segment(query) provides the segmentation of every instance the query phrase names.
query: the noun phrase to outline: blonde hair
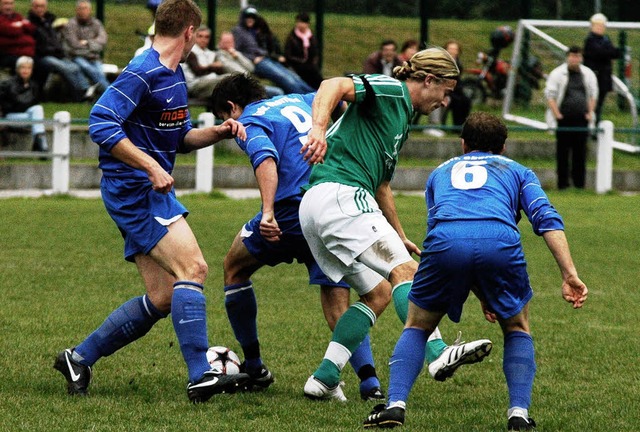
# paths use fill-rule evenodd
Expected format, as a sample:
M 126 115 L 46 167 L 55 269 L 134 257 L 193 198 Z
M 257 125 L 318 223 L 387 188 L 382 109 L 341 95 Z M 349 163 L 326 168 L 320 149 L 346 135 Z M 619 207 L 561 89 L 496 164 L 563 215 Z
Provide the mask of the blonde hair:
M 410 60 L 405 61 L 402 66 L 396 66 L 393 70 L 393 76 L 402 81 L 411 79 L 420 81 L 425 79 L 429 73 L 439 78 L 444 79 L 458 79 L 460 72 L 455 60 L 445 49 L 438 47 L 431 47 L 420 51 L 413 55 Z

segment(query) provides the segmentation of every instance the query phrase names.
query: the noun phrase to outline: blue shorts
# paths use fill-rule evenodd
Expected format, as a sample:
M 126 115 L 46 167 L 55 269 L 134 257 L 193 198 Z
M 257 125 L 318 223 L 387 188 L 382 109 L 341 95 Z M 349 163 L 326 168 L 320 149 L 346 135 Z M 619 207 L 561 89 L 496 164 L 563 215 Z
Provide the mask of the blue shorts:
M 323 273 L 315 260 L 303 235 L 300 225 L 298 213 L 299 201 L 291 200 L 284 203 L 277 203 L 275 211 L 275 218 L 282 233 L 280 242 L 270 242 L 263 238 L 259 228 L 263 212 L 260 212 L 243 226 L 243 243 L 252 256 L 266 265 L 275 266 L 281 263 L 292 263 L 294 259 L 306 266 L 309 274 L 309 284 L 314 285 L 323 285 L 350 288 L 345 282 L 333 282 Z
M 424 309 L 436 312 L 445 312 L 453 322 L 460 322 L 463 305 L 472 289 L 485 301 L 490 310 L 504 320 L 517 315 L 533 296 L 529 281 L 519 232 L 503 224 L 482 222 L 447 222 L 438 224 L 428 233 L 420 264 L 409 295 L 409 300 Z
M 167 226 L 180 217 L 188 216 L 188 210 L 177 200 L 174 189 L 168 195 L 153 191 L 151 183 L 147 180 L 133 179 L 107 178 L 103 176 L 101 182 L 101 192 L 103 201 L 107 211 L 118 227 L 124 239 L 124 256 L 127 261 L 134 262 L 134 256 L 139 253 L 148 254 L 168 231 Z

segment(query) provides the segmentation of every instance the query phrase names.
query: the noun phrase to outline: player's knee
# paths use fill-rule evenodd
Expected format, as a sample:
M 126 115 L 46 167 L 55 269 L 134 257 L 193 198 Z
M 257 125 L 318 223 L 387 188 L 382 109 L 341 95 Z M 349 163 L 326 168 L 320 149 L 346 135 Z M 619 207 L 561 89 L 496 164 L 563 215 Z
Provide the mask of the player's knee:
M 375 289 L 368 293 L 363 297 L 363 301 L 372 309 L 377 316 L 380 316 L 389 304 L 392 298 L 391 291 L 388 284 L 384 283 L 380 283 Z
M 389 281 L 393 287 L 403 282 L 412 281 L 416 272 L 418 268 L 418 263 L 413 260 L 404 263 L 397 266 L 390 272 L 389 277 Z
M 166 314 L 170 313 L 172 300 L 173 288 L 168 290 L 156 291 L 157 292 L 147 294 L 150 301 L 157 310 L 162 313 Z
M 203 284 L 207 277 L 208 273 L 208 266 L 204 259 L 202 258 L 193 261 L 187 270 L 186 279 L 197 282 Z

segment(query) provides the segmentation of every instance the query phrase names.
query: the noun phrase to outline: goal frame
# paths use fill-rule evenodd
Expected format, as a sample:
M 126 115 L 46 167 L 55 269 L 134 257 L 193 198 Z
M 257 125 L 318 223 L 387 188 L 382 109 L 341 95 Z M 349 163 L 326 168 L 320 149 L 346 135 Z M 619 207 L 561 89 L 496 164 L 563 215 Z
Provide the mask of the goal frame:
M 516 84 L 517 72 L 521 64 L 521 51 L 525 30 L 536 35 L 548 43 L 567 53 L 568 47 L 540 29 L 541 28 L 565 28 L 590 29 L 590 21 L 552 20 L 527 20 L 519 20 L 515 36 L 511 60 L 511 68 L 509 69 L 503 107 L 502 115 L 505 120 L 513 121 L 520 124 L 542 130 L 548 130 L 546 122 L 512 114 L 511 110 L 514 100 L 514 95 Z M 618 77 L 612 74 L 614 90 L 621 95 L 628 101 L 633 119 L 634 128 L 638 128 L 638 116 L 635 98 L 625 83 Z M 607 29 L 632 30 L 640 30 L 640 22 L 607 22 Z

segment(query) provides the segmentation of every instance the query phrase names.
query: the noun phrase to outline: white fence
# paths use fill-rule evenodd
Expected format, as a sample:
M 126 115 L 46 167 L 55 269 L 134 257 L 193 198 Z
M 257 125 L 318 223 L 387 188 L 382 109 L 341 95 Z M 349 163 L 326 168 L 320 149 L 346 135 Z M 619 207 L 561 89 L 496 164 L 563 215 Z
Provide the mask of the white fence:
M 626 143 L 620 142 L 614 140 L 614 124 L 610 121 L 606 120 L 599 123 L 599 128 L 597 144 L 596 163 L 596 168 L 595 191 L 600 194 L 606 193 L 612 190 L 613 168 L 613 150 L 616 149 L 630 153 L 640 153 L 640 147 Z
M 70 189 L 70 137 L 71 118 L 69 112 L 63 111 L 54 113 L 53 119 L 40 122 L 51 126 L 53 131 L 53 142 L 50 152 L 20 151 L 0 151 L 0 157 L 13 158 L 50 159 L 52 163 L 51 169 L 52 189 L 53 194 L 67 194 Z M 195 190 L 199 192 L 208 193 L 213 190 L 213 168 L 214 156 L 213 145 L 196 151 L 196 180 Z M 27 120 L 13 121 L 1 120 L 0 126 L 15 127 L 28 127 L 36 122 Z M 204 127 L 213 126 L 216 122 L 212 113 L 202 113 L 198 118 L 199 124 Z
M 41 122 L 46 125 L 49 124 L 53 126 L 53 142 L 51 152 L 15 151 L 0 151 L 0 157 L 19 158 L 46 158 L 52 160 L 52 191 L 55 193 L 64 194 L 69 192 L 70 154 L 70 126 L 71 120 L 70 113 L 65 111 L 55 113 L 52 120 Z M 22 127 L 29 126 L 36 122 L 30 121 L 2 121 L 1 125 L 12 127 Z
M 69 192 L 70 168 L 70 130 L 71 120 L 69 112 L 56 112 L 52 119 L 43 123 L 52 125 L 53 131 L 53 138 L 52 151 L 48 153 L 23 151 L 0 151 L 0 157 L 19 158 L 47 158 L 52 160 L 52 193 L 65 194 Z M 596 164 L 595 191 L 600 194 L 606 193 L 612 190 L 613 166 L 613 150 L 615 149 L 631 153 L 640 153 L 640 147 L 614 140 L 614 124 L 610 121 L 602 121 L 599 126 L 597 143 Z M 195 192 L 210 193 L 213 189 L 214 155 L 214 145 L 196 151 L 196 161 Z M 208 127 L 215 125 L 215 119 L 212 113 L 201 113 L 198 118 L 198 122 L 201 127 Z M 33 123 L 28 121 L 4 121 L 0 124 L 7 126 L 27 126 Z

